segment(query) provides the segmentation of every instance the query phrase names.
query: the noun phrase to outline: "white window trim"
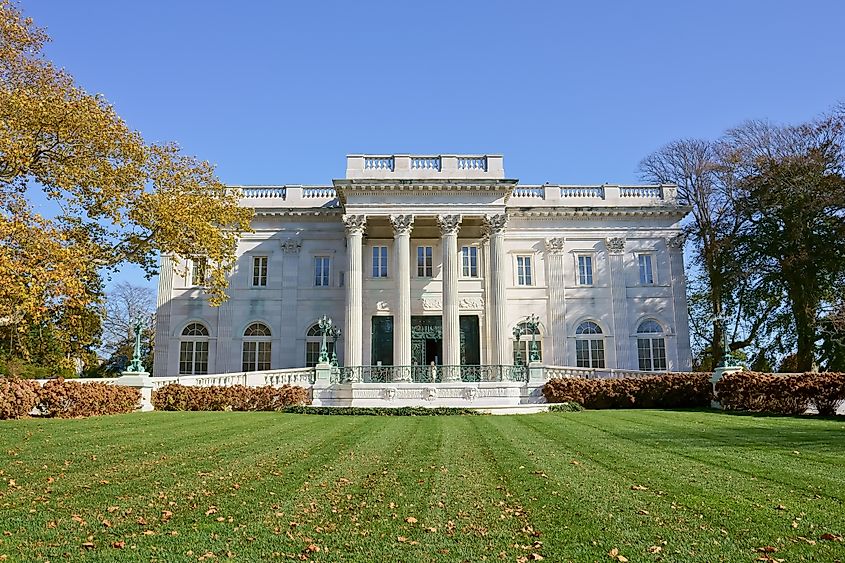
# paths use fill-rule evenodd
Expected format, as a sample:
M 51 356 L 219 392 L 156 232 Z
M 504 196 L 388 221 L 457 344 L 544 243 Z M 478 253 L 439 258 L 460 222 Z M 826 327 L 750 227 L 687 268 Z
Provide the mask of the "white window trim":
M 516 287 L 533 287 L 537 286 L 537 266 L 535 257 L 536 253 L 529 251 L 515 251 L 513 254 L 513 285 Z M 519 258 L 529 258 L 530 262 L 530 283 L 526 284 L 519 284 Z
M 369 258 L 369 266 L 368 270 L 369 274 L 369 279 L 380 280 L 387 280 L 391 279 L 392 270 L 391 265 L 391 246 L 385 242 L 376 242 L 370 245 Z M 375 262 L 374 257 L 374 248 L 386 248 L 385 256 L 387 275 L 385 276 L 375 276 L 374 273 Z
M 269 255 L 263 254 L 254 254 L 256 255 L 251 255 L 249 276 L 250 280 L 250 288 L 265 289 L 269 287 Z M 255 272 L 256 260 L 262 258 L 265 260 L 265 268 L 264 285 L 255 284 Z
M 419 279 L 435 279 L 435 244 L 428 242 L 421 242 L 414 247 L 413 265 L 415 277 Z M 418 259 L 419 255 L 419 248 L 431 248 L 432 252 L 431 257 L 431 276 L 419 275 L 419 263 Z
M 656 251 L 642 251 L 642 252 L 635 252 L 636 260 L 637 280 L 639 285 L 645 287 L 650 287 L 659 285 L 659 283 L 656 264 L 657 264 L 656 255 Z M 648 256 L 651 263 L 652 282 L 650 283 L 643 282 L 640 273 L 640 256 Z
M 332 256 L 328 254 L 320 253 L 315 253 L 313 256 L 312 263 L 311 278 L 312 276 L 313 287 L 318 288 L 328 288 L 332 287 L 332 275 L 334 270 Z M 324 259 L 328 260 L 328 266 L 327 285 L 320 285 L 316 284 L 317 276 L 316 264 L 318 259 Z
M 459 249 L 459 279 L 477 280 L 482 278 L 482 267 L 481 263 L 482 255 L 481 249 L 479 245 L 474 243 L 459 243 L 458 247 Z M 463 257 L 464 259 L 463 250 L 465 248 L 476 248 L 476 276 L 471 275 L 471 267 L 470 270 L 470 275 L 464 275 L 464 264 Z
M 574 265 L 575 285 L 579 287 L 596 287 L 596 251 L 573 251 L 574 261 Z M 580 268 L 579 261 L 580 257 L 590 257 L 592 283 L 581 283 Z

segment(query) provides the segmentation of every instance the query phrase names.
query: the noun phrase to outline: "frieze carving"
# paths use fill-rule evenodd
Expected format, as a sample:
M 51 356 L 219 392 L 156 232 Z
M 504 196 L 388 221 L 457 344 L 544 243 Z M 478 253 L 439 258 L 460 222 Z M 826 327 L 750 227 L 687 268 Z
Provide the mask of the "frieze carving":
M 459 230 L 462 219 L 462 215 L 439 215 L 437 219 L 442 235 L 456 234 Z
M 565 244 L 565 240 L 562 236 L 557 238 L 552 238 L 545 241 L 546 252 L 549 254 L 561 254 L 564 252 Z
M 393 227 L 394 235 L 401 235 L 410 234 L 414 220 L 414 215 L 391 215 L 389 219 Z
M 302 242 L 300 239 L 294 238 L 288 238 L 281 243 L 281 247 L 285 253 L 297 253 L 301 250 Z
M 422 310 L 442 310 L 442 301 L 441 297 L 431 296 L 425 296 L 421 298 Z
M 478 396 L 478 389 L 475 387 L 470 387 L 464 389 L 463 395 L 466 400 L 472 403 Z
M 494 215 L 488 215 L 484 217 L 484 223 L 486 230 L 490 235 L 501 234 L 505 231 L 507 224 L 507 214 L 496 214 Z
M 423 392 L 423 398 L 427 401 L 432 401 L 438 398 L 438 392 L 437 388 L 433 387 L 426 387 Z
M 366 215 L 348 215 L 346 214 L 341 217 L 345 226 L 347 234 L 363 234 L 366 227 L 366 221 L 367 223 Z
M 389 311 L 390 307 L 388 302 L 386 301 L 380 301 L 376 302 L 376 310 L 381 311 Z
M 624 237 L 612 237 L 606 239 L 606 246 L 609 253 L 614 254 L 620 254 L 624 252 L 626 242 Z
M 668 247 L 674 249 L 682 249 L 686 241 L 687 236 L 685 233 L 681 233 L 674 236 L 666 238 L 666 242 Z
M 383 390 L 383 397 L 386 401 L 391 402 L 394 400 L 397 394 L 397 389 L 394 387 L 388 387 Z
M 459 304 L 460 309 L 473 310 L 477 310 L 482 309 L 484 305 L 484 301 L 482 297 L 478 296 L 479 297 L 466 297 L 460 299 Z

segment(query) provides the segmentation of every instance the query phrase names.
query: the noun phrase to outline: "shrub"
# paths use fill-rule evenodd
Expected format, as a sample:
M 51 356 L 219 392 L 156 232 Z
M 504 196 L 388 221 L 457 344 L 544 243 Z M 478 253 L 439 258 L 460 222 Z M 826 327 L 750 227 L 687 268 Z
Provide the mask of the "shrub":
M 38 399 L 38 393 L 40 386 L 37 382 L 30 380 L 11 378 L 2 378 L 0 381 L 0 420 L 18 418 L 29 415 L 36 406 Z
M 153 392 L 152 401 L 155 409 L 169 411 L 278 411 L 288 406 L 309 404 L 310 400 L 308 390 L 302 387 L 286 385 L 279 387 L 266 386 L 253 388 L 239 385 L 226 387 L 217 386 L 207 387 L 184 386 L 177 384 L 169 384 Z
M 816 408 L 821 415 L 834 415 L 845 399 L 845 373 L 808 373 L 796 375 L 780 375 L 743 371 L 725 375 L 716 385 L 717 398 L 725 409 L 793 415 L 805 413 L 809 405 Z
M 709 406 L 711 394 L 710 373 L 669 373 L 668 374 L 637 378 L 613 379 L 586 379 L 574 378 L 552 379 L 543 386 L 543 393 L 548 403 L 576 402 L 590 409 L 643 408 L 676 408 Z
M 43 416 L 65 418 L 117 414 L 133 412 L 138 408 L 141 398 L 140 391 L 134 388 L 97 382 L 93 383 L 82 383 L 74 381 L 68 381 L 61 378 L 47 381 L 38 391 L 38 408 Z
M 567 403 L 562 403 L 552 404 L 548 406 L 548 412 L 580 412 L 584 410 L 583 406 L 576 402 L 565 402 Z

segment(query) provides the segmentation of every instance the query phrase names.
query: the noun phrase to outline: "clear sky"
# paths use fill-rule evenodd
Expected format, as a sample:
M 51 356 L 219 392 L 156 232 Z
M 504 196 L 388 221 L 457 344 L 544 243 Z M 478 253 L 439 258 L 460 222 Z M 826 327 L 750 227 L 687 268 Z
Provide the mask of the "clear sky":
M 750 117 L 789 122 L 809 119 L 845 99 L 845 1 L 571 2 L 452 2 L 207 1 L 23 0 L 19 6 L 53 37 L 47 56 L 69 70 L 87 90 L 104 94 L 128 123 L 151 141 L 175 140 L 189 152 L 217 164 L 220 177 L 228 183 L 326 183 L 344 174 L 346 153 L 503 153 L 507 175 L 528 183 L 621 183 L 637 181 L 636 167 L 640 159 L 670 140 L 683 137 L 712 137 Z

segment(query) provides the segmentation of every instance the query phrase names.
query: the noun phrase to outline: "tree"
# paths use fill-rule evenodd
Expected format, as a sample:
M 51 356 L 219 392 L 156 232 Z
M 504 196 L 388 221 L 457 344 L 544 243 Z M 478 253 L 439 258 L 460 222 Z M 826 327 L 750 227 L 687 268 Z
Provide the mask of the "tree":
M 21 336 L 33 327 L 62 321 L 69 331 L 80 330 L 85 321 L 79 314 L 98 304 L 101 273 L 131 262 L 140 266 L 149 277 L 156 273 L 156 259 L 160 253 L 206 257 L 209 275 L 205 290 L 214 306 L 226 299 L 227 277 L 233 266 L 238 237 L 250 228 L 251 210 L 238 207 L 238 192 L 226 188 L 216 177 L 212 165 L 182 153 L 174 143 L 147 144 L 138 132 L 129 128 L 103 96 L 89 94 L 75 83 L 71 75 L 44 58 L 42 48 L 49 37 L 8 0 L 0 0 L 0 242 L 0 274 L 4 282 L 0 288 L 0 321 L 12 355 L 27 356 Z M 37 190 L 59 205 L 62 211 L 50 219 L 34 214 L 28 199 Z
M 223 301 L 239 235 L 248 230 L 252 212 L 238 206 L 238 192 L 226 188 L 215 176 L 213 166 L 181 153 L 176 144 L 146 144 L 138 132 L 130 129 L 101 95 L 91 95 L 75 84 L 71 75 L 53 66 L 41 53 L 47 37 L 8 0 L 0 0 L 0 212 L 7 231 L 10 223 L 23 223 L 33 228 L 47 226 L 54 240 L 100 268 L 112 269 L 128 262 L 138 264 L 150 275 L 155 273 L 157 254 L 170 253 L 182 256 L 201 255 L 208 259 L 209 278 L 206 290 L 215 305 Z M 30 213 L 25 203 L 28 189 L 40 189 L 46 197 L 59 203 L 63 211 L 50 221 Z M 32 276 L 40 276 L 46 269 L 32 269 Z M 74 272 L 78 269 L 68 262 L 66 271 Z
M 833 113 L 808 123 L 795 126 L 776 126 L 765 122 L 753 121 L 729 131 L 724 142 L 726 149 L 725 162 L 738 189 L 736 203 L 737 211 L 743 218 L 742 228 L 738 235 L 737 254 L 749 274 L 754 293 L 763 299 L 782 300 L 788 308 L 788 325 L 780 327 L 795 334 L 796 370 L 808 371 L 814 368 L 825 306 L 839 298 L 843 289 L 842 280 L 845 273 L 845 127 L 845 112 L 840 108 Z
M 152 369 L 155 304 L 155 294 L 151 288 L 144 286 L 137 286 L 127 282 L 120 282 L 108 293 L 103 310 L 103 344 L 102 349 L 109 357 L 106 363 L 106 372 L 118 373 L 124 370 L 134 351 L 134 333 L 133 322 L 137 319 L 144 319 L 144 328 L 142 334 L 142 361 L 148 372 Z

